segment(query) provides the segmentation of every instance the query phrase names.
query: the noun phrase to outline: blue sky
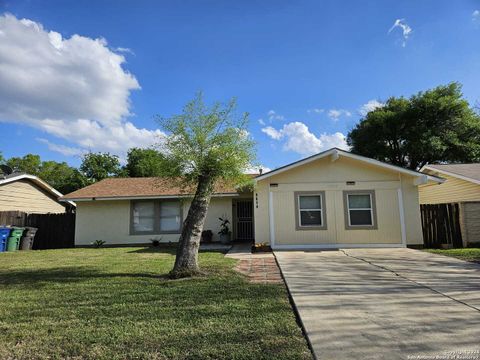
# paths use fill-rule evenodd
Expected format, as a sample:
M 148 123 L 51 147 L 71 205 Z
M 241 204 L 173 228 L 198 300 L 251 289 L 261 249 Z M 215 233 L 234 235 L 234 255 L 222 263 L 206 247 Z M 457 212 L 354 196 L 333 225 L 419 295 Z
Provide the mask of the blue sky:
M 168 116 L 179 112 L 184 104 L 200 89 L 205 93 L 207 101 L 226 100 L 233 96 L 238 98 L 239 110 L 250 112 L 250 132 L 258 144 L 258 160 L 263 166 L 274 168 L 334 145 L 344 146 L 343 138 L 361 117 L 361 109 L 372 108 L 391 96 L 410 95 L 415 92 L 453 81 L 462 82 L 465 96 L 472 104 L 480 100 L 480 1 L 474 1 L 228 1 L 41 1 L 0 1 L 0 98 L 0 149 L 5 157 L 21 156 L 29 152 L 38 153 L 45 159 L 62 160 L 74 165 L 79 165 L 79 154 L 87 150 L 112 152 L 123 156 L 130 145 L 147 146 L 156 140 L 154 114 Z

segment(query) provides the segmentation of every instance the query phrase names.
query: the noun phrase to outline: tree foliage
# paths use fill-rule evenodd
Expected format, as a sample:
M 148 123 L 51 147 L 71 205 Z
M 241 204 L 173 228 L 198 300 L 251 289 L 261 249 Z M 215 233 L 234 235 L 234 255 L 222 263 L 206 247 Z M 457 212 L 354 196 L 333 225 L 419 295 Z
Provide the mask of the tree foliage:
M 14 171 L 21 172 L 37 176 L 59 191 L 64 194 L 71 192 L 89 184 L 85 176 L 77 169 L 68 165 L 66 162 L 46 161 L 42 161 L 39 155 L 33 154 L 28 154 L 22 157 L 13 157 L 5 161 L 6 165 L 10 166 Z
M 469 105 L 461 93 L 461 85 L 457 83 L 451 83 L 412 96 L 408 99 L 403 97 L 397 98 L 393 97 L 388 99 L 383 107 L 374 110 L 368 113 L 348 135 L 347 142 L 352 147 L 351 152 L 412 169 L 418 169 L 427 163 L 450 162 L 471 162 L 480 160 L 480 117 Z
M 160 151 L 163 155 L 161 174 L 172 179 L 179 179 L 184 186 L 196 190 L 183 225 L 178 247 L 174 268 L 171 273 L 172 277 L 188 276 L 198 272 L 198 249 L 202 230 L 211 196 L 216 183 L 222 181 L 234 184 L 240 184 L 245 182 L 247 178 L 244 174 L 245 170 L 252 164 L 255 158 L 254 145 L 247 131 L 248 119 L 248 114 L 237 114 L 235 98 L 225 104 L 216 103 L 211 106 L 205 106 L 201 92 L 195 98 L 184 107 L 182 114 L 167 118 L 160 118 L 159 123 L 167 136 L 160 145 Z
M 128 151 L 127 158 L 127 162 L 124 169 L 125 169 L 127 175 L 131 177 L 154 177 L 162 175 L 162 167 L 164 160 L 163 156 L 160 152 L 155 149 L 151 148 L 146 149 L 138 148 L 132 148 Z
M 109 177 L 121 175 L 122 171 L 120 164 L 119 158 L 117 155 L 113 155 L 107 152 L 105 153 L 100 152 L 96 153 L 91 152 L 84 155 L 79 170 L 87 177 L 88 181 L 93 182 L 99 181 Z
M 247 130 L 248 122 L 248 113 L 236 114 L 236 102 L 235 98 L 224 104 L 218 102 L 209 107 L 204 104 L 203 96 L 200 92 L 195 98 L 184 107 L 182 114 L 167 118 L 158 118 L 161 127 L 168 135 L 159 146 L 159 150 L 163 155 L 161 171 L 163 176 L 174 178 L 181 178 L 186 185 L 197 185 L 201 177 L 207 177 L 214 182 L 220 180 L 236 183 L 241 183 L 249 179 L 245 175 L 245 170 L 251 165 L 255 158 L 254 143 L 251 139 Z
M 23 172 L 34 175 L 38 175 L 41 167 L 42 163 L 40 156 L 32 154 L 28 154 L 22 157 L 13 157 L 7 160 L 6 164 L 14 170 L 14 171 Z

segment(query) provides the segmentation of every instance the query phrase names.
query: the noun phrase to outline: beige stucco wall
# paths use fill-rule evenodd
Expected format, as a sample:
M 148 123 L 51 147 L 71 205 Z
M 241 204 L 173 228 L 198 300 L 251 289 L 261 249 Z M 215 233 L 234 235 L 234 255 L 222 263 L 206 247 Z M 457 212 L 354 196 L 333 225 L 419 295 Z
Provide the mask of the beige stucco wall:
M 139 244 L 150 243 L 150 239 L 156 239 L 161 237 L 162 242 L 177 242 L 180 234 L 138 235 L 130 235 L 130 201 L 124 200 L 117 200 L 113 201 L 98 201 L 78 202 L 76 212 L 75 245 L 89 245 L 97 239 L 106 241 L 108 245 L 121 244 Z M 230 220 L 232 219 L 232 202 L 231 198 L 223 197 L 225 198 L 212 198 L 204 227 L 205 230 L 212 230 L 214 234 L 214 241 L 218 240 L 219 222 L 218 217 L 225 216 Z M 190 203 L 184 200 L 183 207 L 184 218 L 187 215 Z
M 378 244 L 401 245 L 402 241 L 398 192 L 398 188 L 402 189 L 403 200 L 405 212 L 405 229 L 407 244 L 423 244 L 417 189 L 413 184 L 413 177 L 400 174 L 394 171 L 386 170 L 351 159 L 341 157 L 333 163 L 329 157 L 290 170 L 257 182 L 256 193 L 259 201 L 254 203 L 256 243 L 270 242 L 269 190 L 272 192 L 275 233 L 275 245 L 305 245 L 328 244 L 332 246 L 336 244 Z M 375 190 L 378 228 L 373 230 L 345 230 L 345 224 L 343 198 L 343 190 Z M 295 230 L 295 191 L 325 191 L 327 230 Z M 355 185 L 346 185 L 346 181 L 355 181 Z M 279 184 L 275 187 L 270 187 L 271 183 Z
M 444 183 L 436 185 L 423 185 L 419 187 L 419 198 L 421 204 L 429 204 L 450 203 L 468 201 L 480 201 L 480 185 L 464 180 L 440 173 L 439 175 L 446 180 Z
M 28 180 L 24 179 L 1 185 L 0 186 L 0 211 L 11 211 L 15 210 L 32 213 L 60 213 L 65 212 L 65 207 L 58 202 L 51 196 Z

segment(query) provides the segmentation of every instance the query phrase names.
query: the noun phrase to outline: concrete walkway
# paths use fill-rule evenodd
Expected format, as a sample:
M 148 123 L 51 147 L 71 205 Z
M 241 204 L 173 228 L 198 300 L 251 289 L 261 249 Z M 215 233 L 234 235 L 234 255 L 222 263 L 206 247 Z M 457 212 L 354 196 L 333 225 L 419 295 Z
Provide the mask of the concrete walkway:
M 356 249 L 352 250 L 316 252 L 275 252 L 276 256 L 317 359 L 435 359 L 480 359 L 480 265 L 442 256 L 409 249 Z

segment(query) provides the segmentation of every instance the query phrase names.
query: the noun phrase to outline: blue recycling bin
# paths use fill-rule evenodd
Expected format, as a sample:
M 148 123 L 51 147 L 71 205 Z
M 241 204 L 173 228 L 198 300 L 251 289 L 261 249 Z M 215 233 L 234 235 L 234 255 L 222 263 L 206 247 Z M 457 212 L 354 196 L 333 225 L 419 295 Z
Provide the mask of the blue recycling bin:
M 9 237 L 11 230 L 11 228 L 4 227 L 0 227 L 0 252 L 2 252 L 6 251 L 7 243 L 7 238 Z

